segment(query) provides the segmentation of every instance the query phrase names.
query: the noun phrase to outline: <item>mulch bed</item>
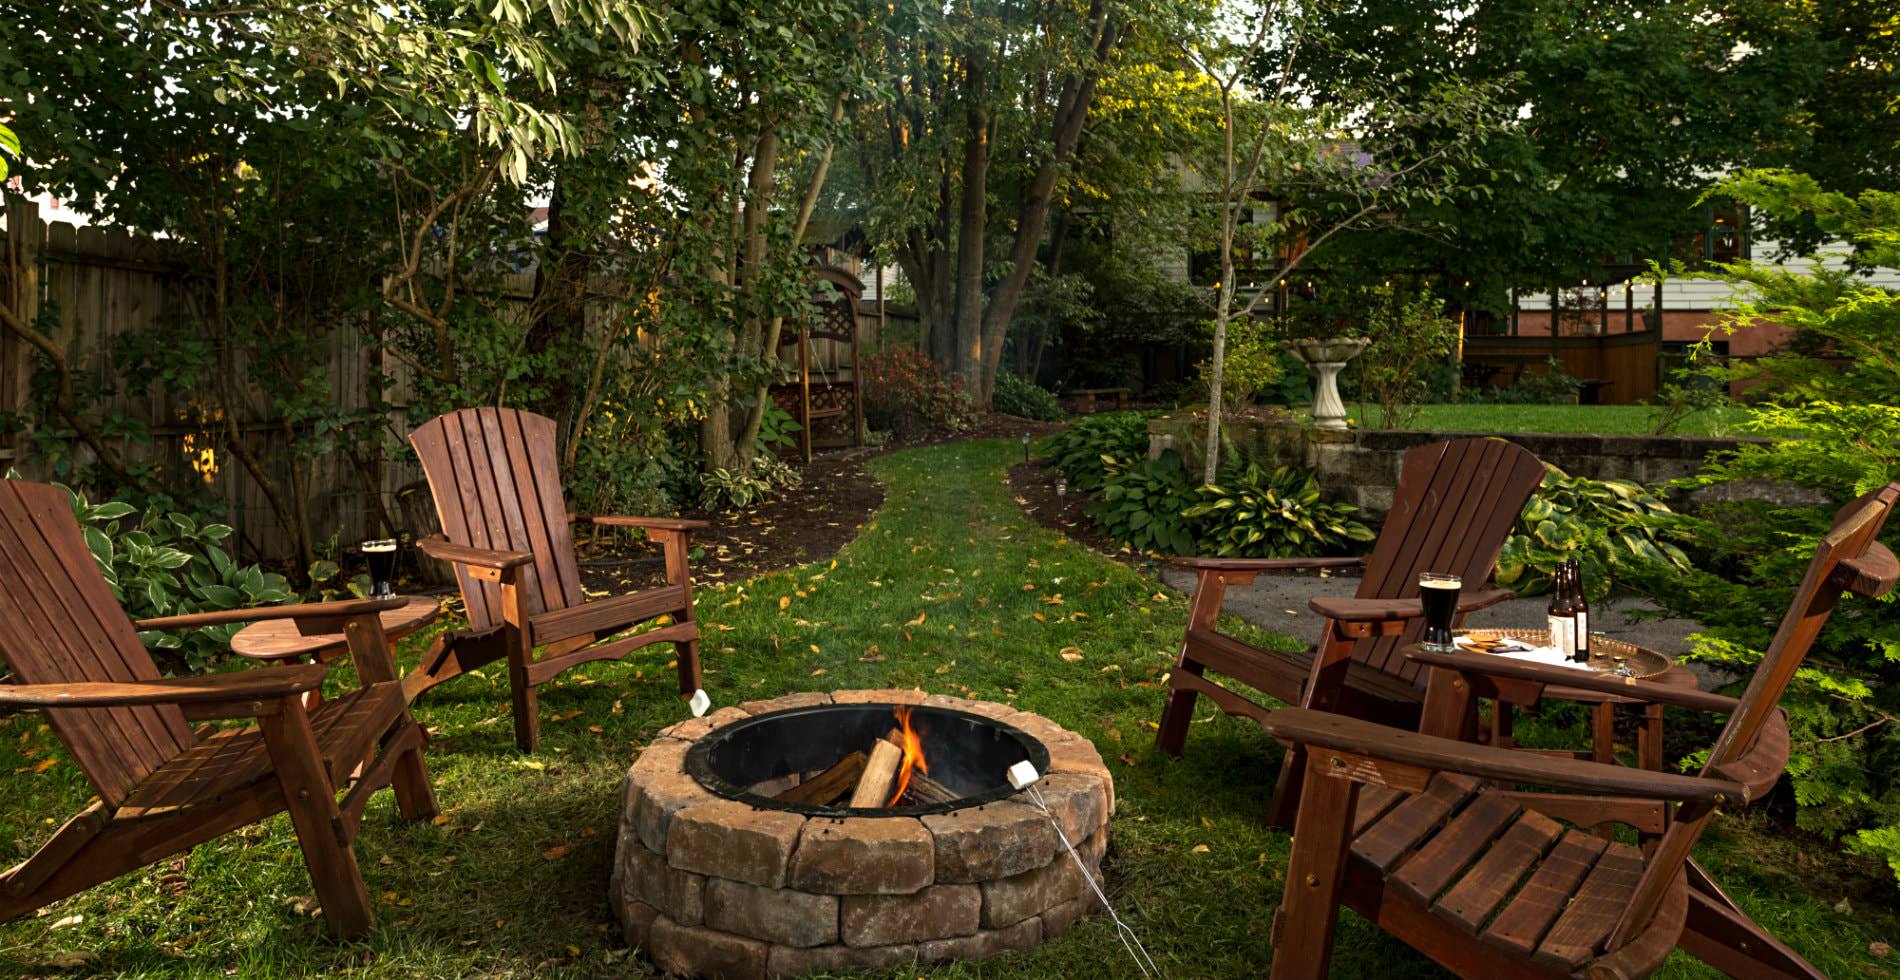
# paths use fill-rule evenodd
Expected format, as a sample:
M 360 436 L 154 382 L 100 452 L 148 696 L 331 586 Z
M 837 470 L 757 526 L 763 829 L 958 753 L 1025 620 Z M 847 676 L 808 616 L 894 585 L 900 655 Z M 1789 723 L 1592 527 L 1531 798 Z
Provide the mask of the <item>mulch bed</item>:
M 691 575 L 699 584 L 741 580 L 768 572 L 827 559 L 852 540 L 884 501 L 884 488 L 864 469 L 867 461 L 885 452 L 952 441 L 1038 436 L 1062 429 L 1062 425 L 995 414 L 982 417 L 974 429 L 948 440 L 938 436 L 868 447 L 820 452 L 803 470 L 801 485 L 752 507 L 729 512 L 682 511 L 679 517 L 709 521 L 711 526 L 692 535 Z M 590 591 L 621 593 L 664 583 L 664 570 L 658 547 L 622 531 L 580 540 L 583 586 Z
M 1054 490 L 1060 474 L 1046 459 L 1032 459 L 1011 466 L 1008 472 L 1009 483 L 1018 503 L 1036 522 L 1104 555 L 1138 567 L 1153 566 L 1155 561 L 1121 549 L 1120 545 L 1099 529 L 1087 513 L 1094 500 L 1091 495 L 1071 489 L 1059 497 Z
M 874 453 L 861 448 L 819 454 L 804 468 L 801 484 L 754 506 L 734 511 L 710 512 L 693 509 L 680 512 L 682 518 L 708 521 L 711 527 L 692 533 L 691 574 L 697 583 L 737 581 L 763 573 L 827 558 L 849 543 L 884 500 L 884 488 L 865 471 L 864 464 Z M 617 593 L 663 584 L 664 570 L 658 547 L 625 534 L 617 532 L 580 543 L 583 583 L 587 589 Z

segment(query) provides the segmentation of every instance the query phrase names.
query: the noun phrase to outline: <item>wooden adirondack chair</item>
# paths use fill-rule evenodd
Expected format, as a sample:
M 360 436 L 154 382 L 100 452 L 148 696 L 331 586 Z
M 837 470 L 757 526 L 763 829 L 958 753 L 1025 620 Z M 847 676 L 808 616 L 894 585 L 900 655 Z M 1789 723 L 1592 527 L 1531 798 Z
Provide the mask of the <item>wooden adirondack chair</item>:
M 687 532 L 707 526 L 703 521 L 617 516 L 577 517 L 568 513 L 558 478 L 555 422 L 544 417 L 511 409 L 476 408 L 447 413 L 418 428 L 411 437 L 429 483 L 445 536 L 418 542 L 423 553 L 454 565 L 470 627 L 444 634 L 404 681 L 411 699 L 435 685 L 500 658 L 508 660 L 516 740 L 522 751 L 535 752 L 539 739 L 536 687 L 570 668 L 602 659 L 617 659 L 653 643 L 670 642 L 676 645 L 680 693 L 689 697 L 701 688 L 698 633 L 694 617 L 687 560 Z M 664 549 L 665 586 L 584 603 L 570 524 L 577 519 L 599 525 L 643 528 Z M 666 615 L 673 624 L 614 640 L 616 634 Z
M 422 755 L 423 734 L 407 709 L 377 614 L 402 603 L 399 599 L 328 603 L 207 613 L 132 622 L 118 604 L 83 540 L 65 491 L 48 485 L 0 480 L 0 651 L 19 682 L 0 686 L 0 708 L 40 710 L 99 796 L 25 861 L 0 874 L 0 921 L 8 920 L 287 809 L 330 930 L 341 937 L 366 931 L 374 919 L 351 846 L 369 795 L 392 782 L 403 818 L 430 819 L 438 810 Z M 326 669 L 318 665 L 261 668 L 223 674 L 162 679 L 137 632 L 286 618 L 315 633 L 347 633 L 362 688 L 305 710 L 304 693 L 320 687 Z M 253 727 L 192 730 L 193 720 L 256 718 Z
M 1513 598 L 1509 589 L 1482 589 L 1519 514 L 1546 474 L 1544 465 L 1524 448 L 1497 439 L 1461 439 L 1416 447 L 1405 454 L 1394 502 L 1369 558 L 1216 559 L 1184 558 L 1175 563 L 1196 570 L 1198 577 L 1157 737 L 1157 746 L 1175 756 L 1181 754 L 1198 695 L 1206 694 L 1226 713 L 1262 720 L 1267 708 L 1205 677 L 1210 668 L 1285 702 L 1408 727 L 1416 726 L 1424 699 L 1422 667 L 1408 662 L 1398 653 L 1424 630 L 1417 583 L 1421 571 L 1456 572 L 1467 584 L 1460 601 L 1460 615 Z M 1366 568 L 1353 598 L 1315 597 L 1309 607 L 1326 618 L 1316 654 L 1287 654 L 1258 648 L 1215 628 L 1227 585 L 1248 585 L 1261 571 L 1358 567 Z M 1283 767 L 1272 819 L 1289 822 L 1303 764 L 1301 752 L 1292 752 Z
M 1275 920 L 1274 978 L 1319 977 L 1327 972 L 1338 903 L 1347 905 L 1460 976 L 1617 978 L 1647 976 L 1678 946 L 1737 976 L 1819 976 L 1818 971 L 1764 934 L 1690 861 L 1691 850 L 1719 806 L 1751 804 L 1773 789 L 1789 757 L 1789 733 L 1777 702 L 1843 591 L 1871 597 L 1886 593 L 1900 578 L 1900 561 L 1875 538 L 1900 496 L 1898 482 L 1845 507 L 1821 543 L 1781 627 L 1740 699 L 1479 654 L 1412 655 L 1433 671 L 1419 734 L 1331 713 L 1292 708 L 1272 713 L 1263 724 L 1271 735 L 1313 753 L 1302 789 L 1283 905 Z M 1658 772 L 1454 741 L 1477 696 L 1532 702 L 1545 685 L 1583 687 L 1678 707 L 1727 713 L 1729 718 L 1699 775 Z M 1506 789 L 1520 783 L 1557 789 L 1550 812 L 1576 814 L 1578 793 L 1603 796 L 1603 807 L 1587 821 L 1648 822 L 1647 808 L 1664 813 L 1662 835 L 1643 849 L 1600 839 L 1551 818 L 1537 795 Z

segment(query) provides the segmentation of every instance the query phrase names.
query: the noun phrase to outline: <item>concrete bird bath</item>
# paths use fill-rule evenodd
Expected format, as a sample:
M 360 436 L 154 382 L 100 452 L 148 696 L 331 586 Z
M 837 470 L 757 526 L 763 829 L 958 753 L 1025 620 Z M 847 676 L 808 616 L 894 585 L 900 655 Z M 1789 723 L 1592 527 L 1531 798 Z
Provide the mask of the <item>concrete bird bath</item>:
M 1311 411 L 1315 426 L 1322 428 L 1346 429 L 1346 410 L 1337 388 L 1337 377 L 1347 362 L 1361 353 L 1371 343 L 1367 338 L 1344 338 L 1298 340 L 1288 345 L 1295 356 L 1308 365 L 1316 377 L 1314 400 Z

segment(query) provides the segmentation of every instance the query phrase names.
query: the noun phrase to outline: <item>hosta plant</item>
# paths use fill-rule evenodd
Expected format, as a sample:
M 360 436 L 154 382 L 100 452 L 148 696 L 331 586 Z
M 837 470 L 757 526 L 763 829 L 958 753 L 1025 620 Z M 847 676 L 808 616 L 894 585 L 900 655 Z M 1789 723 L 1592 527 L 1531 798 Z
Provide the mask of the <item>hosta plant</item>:
M 1680 546 L 1691 541 L 1690 533 L 1668 505 L 1638 484 L 1619 480 L 1602 481 L 1572 476 L 1549 464 L 1543 484 L 1526 505 L 1498 558 L 1497 582 L 1524 595 L 1548 591 L 1556 564 L 1572 557 L 1580 562 L 1587 597 L 1602 599 L 1615 590 L 1619 581 L 1667 571 L 1687 572 L 1692 565 Z
M 1131 460 L 1117 459 L 1110 463 L 1091 517 L 1102 531 L 1120 543 L 1136 551 L 1188 555 L 1197 553 L 1193 522 L 1184 513 L 1200 499 L 1196 482 L 1183 466 L 1179 455 L 1170 450 L 1156 459 L 1136 458 Z
M 239 565 L 219 545 L 233 533 L 228 525 L 198 522 L 180 513 L 141 512 L 123 501 L 89 502 L 85 496 L 69 489 L 75 514 L 89 548 L 120 603 L 134 620 L 290 602 L 297 600 L 284 577 L 252 565 Z M 162 667 L 200 669 L 228 651 L 230 638 L 243 624 L 141 634 L 141 640 L 154 651 Z
M 1216 485 L 1200 487 L 1200 501 L 1182 514 L 1195 522 L 1200 554 L 1227 557 L 1284 557 L 1320 555 L 1340 551 L 1353 542 L 1371 541 L 1375 536 L 1367 526 L 1353 518 L 1354 509 L 1351 505 L 1323 500 L 1315 472 L 1282 466 L 1270 470 L 1251 461 L 1228 469 Z
M 1088 415 L 1073 419 L 1067 428 L 1044 439 L 1039 446 L 1040 451 L 1050 456 L 1052 466 L 1064 475 L 1074 489 L 1083 492 L 1094 492 L 1100 489 L 1110 468 L 1125 470 L 1146 453 L 1148 444 L 1147 424 L 1156 412 L 1123 411 Z

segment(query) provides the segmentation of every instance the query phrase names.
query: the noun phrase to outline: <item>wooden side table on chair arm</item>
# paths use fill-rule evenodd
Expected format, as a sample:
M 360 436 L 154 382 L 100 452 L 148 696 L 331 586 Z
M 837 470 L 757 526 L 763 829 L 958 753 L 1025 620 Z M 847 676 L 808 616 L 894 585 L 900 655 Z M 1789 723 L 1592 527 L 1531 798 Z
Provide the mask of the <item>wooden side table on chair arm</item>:
M 306 658 L 313 662 L 326 664 L 348 653 L 358 644 L 381 644 L 393 660 L 396 641 L 432 623 L 441 614 L 441 599 L 429 596 L 408 596 L 400 604 L 379 614 L 380 635 L 353 636 L 339 622 L 280 619 L 255 622 L 241 630 L 231 638 L 232 653 L 251 659 L 276 664 L 301 662 Z M 306 704 L 313 706 L 321 701 L 320 689 L 306 693 Z M 361 671 L 362 658 L 353 658 Z

